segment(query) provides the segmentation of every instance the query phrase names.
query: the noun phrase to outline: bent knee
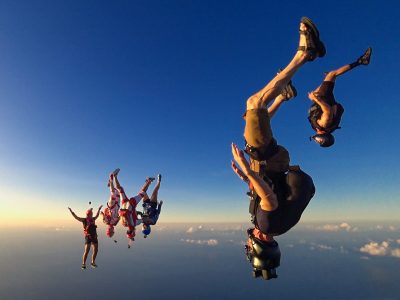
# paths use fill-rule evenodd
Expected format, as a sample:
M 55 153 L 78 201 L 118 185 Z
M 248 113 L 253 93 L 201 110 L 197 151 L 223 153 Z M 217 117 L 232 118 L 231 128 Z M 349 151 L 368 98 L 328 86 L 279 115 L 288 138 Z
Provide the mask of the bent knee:
M 326 73 L 324 81 L 335 81 L 335 80 L 337 76 L 337 75 L 336 71 L 331 71 Z
M 248 110 L 253 109 L 257 109 L 262 107 L 262 102 L 260 98 L 256 95 L 253 95 L 248 98 L 246 103 L 247 109 Z

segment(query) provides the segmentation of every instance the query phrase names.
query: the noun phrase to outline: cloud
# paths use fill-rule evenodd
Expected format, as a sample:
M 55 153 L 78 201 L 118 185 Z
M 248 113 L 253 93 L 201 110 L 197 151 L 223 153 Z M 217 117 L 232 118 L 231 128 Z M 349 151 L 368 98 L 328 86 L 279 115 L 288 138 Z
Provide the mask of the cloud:
M 396 248 L 392 250 L 391 251 L 391 256 L 397 257 L 400 258 L 400 248 Z
M 204 240 L 184 239 L 182 239 L 179 241 L 185 242 L 191 244 L 201 245 L 216 246 L 218 245 L 218 240 L 214 239 Z
M 345 231 L 349 232 L 353 231 L 357 231 L 358 229 L 357 227 L 353 227 L 347 223 L 345 222 L 340 223 L 342 224 L 326 224 L 322 226 L 318 226 L 314 229 L 321 231 L 336 232 L 341 231 Z
M 370 258 L 366 256 L 361 256 L 360 259 L 365 260 L 369 260 Z
M 195 227 L 189 227 L 186 232 L 187 233 L 194 233 L 194 232 L 203 230 L 203 226 L 202 225 L 198 225 L 200 226 L 197 226 L 197 228 Z
M 372 256 L 391 256 L 395 257 L 400 258 L 400 248 L 393 248 L 391 247 L 391 243 L 395 241 L 389 239 L 380 243 L 372 241 L 365 245 L 360 248 L 360 252 L 366 253 Z
M 331 250 L 334 249 L 330 246 L 322 244 L 311 243 L 309 249 L 313 251 L 314 250 Z
M 376 242 L 371 242 L 367 244 L 360 248 L 360 251 L 366 253 L 370 254 L 368 255 L 379 256 L 384 256 L 387 254 L 389 246 L 388 242 L 385 241 L 380 244 Z

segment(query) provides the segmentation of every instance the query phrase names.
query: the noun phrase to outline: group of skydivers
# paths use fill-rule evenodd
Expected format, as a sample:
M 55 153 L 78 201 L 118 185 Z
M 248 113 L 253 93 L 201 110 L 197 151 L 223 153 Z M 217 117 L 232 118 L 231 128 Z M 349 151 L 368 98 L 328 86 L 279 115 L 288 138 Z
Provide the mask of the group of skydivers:
M 246 254 L 253 267 L 253 276 L 268 279 L 277 278 L 276 269 L 280 264 L 280 249 L 274 237 L 281 235 L 296 225 L 315 192 L 315 188 L 312 178 L 297 166 L 290 166 L 289 152 L 274 139 L 269 121 L 283 103 L 297 96 L 297 92 L 291 80 L 295 73 L 305 64 L 325 56 L 326 50 L 316 26 L 308 17 L 301 18 L 299 31 L 300 35 L 299 45 L 296 53 L 288 65 L 282 70 L 262 89 L 248 98 L 246 111 L 244 118 L 246 123 L 244 131 L 245 149 L 243 153 L 236 144 L 231 144 L 233 159 L 231 165 L 233 170 L 249 187 L 248 195 L 250 199 L 249 211 L 255 228 L 248 229 L 248 238 L 246 246 Z M 149 198 L 146 192 L 154 178 L 147 178 L 138 195 L 129 199 L 117 179 L 119 168 L 110 175 L 108 184 L 111 196 L 102 214 L 104 223 L 108 225 L 106 235 L 111 238 L 114 234 L 114 228 L 122 218 L 122 224 L 127 228 L 128 248 L 134 239 L 136 226 L 142 223 L 142 232 L 145 237 L 150 234 L 151 226 L 156 224 L 161 211 L 162 201 L 158 203 L 157 199 L 161 181 L 161 175 L 159 175 L 152 196 Z M 322 84 L 307 95 L 313 103 L 309 111 L 309 121 L 316 134 L 310 138 L 322 147 L 331 147 L 335 140 L 332 134 L 339 126 L 344 109 L 335 99 L 333 91 L 337 77 L 359 66 L 369 64 L 373 49 L 368 48 L 363 55 L 351 63 L 326 73 Z M 92 208 L 87 211 L 86 218 L 80 218 L 69 208 L 74 218 L 83 223 L 85 235 L 85 249 L 83 257 L 82 268 L 86 268 L 86 259 L 91 245 L 93 245 L 92 267 L 97 267 L 95 262 L 98 246 L 95 222 L 100 213 L 102 205 L 94 218 Z M 137 204 L 143 199 L 143 213 L 136 211 Z M 249 156 L 249 161 L 244 157 L 244 152 Z
M 98 208 L 97 214 L 93 217 L 93 209 L 91 208 L 86 211 L 86 218 L 79 217 L 73 212 L 71 208 L 68 208 L 74 218 L 83 224 L 85 240 L 85 245 L 81 268 L 86 270 L 86 261 L 91 245 L 93 249 L 92 252 L 91 267 L 97 268 L 96 259 L 98 248 L 98 244 L 97 227 L 95 222 L 101 213 L 104 223 L 107 225 L 106 234 L 111 239 L 114 235 L 114 227 L 121 221 L 123 226 L 127 228 L 126 235 L 128 239 L 128 248 L 131 247 L 136 235 L 136 226 L 142 224 L 142 233 L 145 239 L 151 232 L 151 226 L 156 224 L 160 215 L 163 201 L 158 202 L 158 193 L 162 177 L 160 173 L 157 177 L 157 182 L 150 198 L 146 193 L 150 185 L 156 178 L 151 177 L 147 177 L 144 184 L 138 194 L 134 197 L 128 198 L 118 180 L 118 174 L 121 169 L 117 169 L 110 174 L 108 182 L 108 186 L 110 190 L 110 197 L 107 203 L 107 207 L 101 211 L 102 205 Z M 135 210 L 142 199 L 143 212 Z
M 232 143 L 232 152 L 233 156 L 232 169 L 242 180 L 248 184 L 250 201 L 249 209 L 254 227 L 247 230 L 248 238 L 246 246 L 246 254 L 253 267 L 253 277 L 261 277 L 267 280 L 277 277 L 276 269 L 280 264 L 280 249 L 274 238 L 286 232 L 298 223 L 302 214 L 315 192 L 315 188 L 312 178 L 297 166 L 289 166 L 290 159 L 288 151 L 277 143 L 273 136 L 270 124 L 270 120 L 283 103 L 297 96 L 297 92 L 291 80 L 295 73 L 306 63 L 325 56 L 326 50 L 316 26 L 309 18 L 303 17 L 300 22 L 300 39 L 297 51 L 290 63 L 282 70 L 263 88 L 248 99 L 246 112 L 244 116 L 246 123 L 244 132 L 245 142 L 245 151 L 251 159 L 247 161 L 242 150 L 236 145 Z M 365 53 L 353 62 L 337 69 L 326 73 L 322 84 L 307 95 L 313 104 L 309 110 L 309 121 L 316 134 L 311 138 L 322 147 L 329 147 L 333 145 L 335 140 L 332 134 L 339 127 L 341 118 L 344 111 L 342 105 L 336 102 L 333 91 L 337 77 L 359 66 L 369 64 L 372 52 L 372 48 L 368 48 Z

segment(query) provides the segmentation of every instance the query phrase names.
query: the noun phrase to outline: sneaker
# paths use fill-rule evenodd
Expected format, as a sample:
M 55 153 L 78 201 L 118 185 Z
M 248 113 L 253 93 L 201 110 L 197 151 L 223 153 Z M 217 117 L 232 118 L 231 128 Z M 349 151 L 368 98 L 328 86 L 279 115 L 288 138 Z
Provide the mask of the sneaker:
M 160 174 L 158 174 L 157 177 L 158 182 L 161 182 L 162 175 Z
M 81 267 L 82 270 L 86 269 L 86 265 L 84 264 L 82 264 Z
M 155 180 L 155 178 L 153 177 L 148 177 L 147 176 L 146 181 L 151 181 L 151 182 Z
M 121 169 L 117 168 L 111 173 L 113 176 L 117 176 L 120 170 Z
M 369 64 L 372 53 L 372 49 L 373 48 L 369 47 L 362 56 L 358 58 L 357 62 L 361 65 L 367 65 Z
M 296 97 L 297 95 L 297 91 L 293 84 L 292 85 L 292 81 L 290 81 L 286 87 L 282 90 L 281 94 L 284 98 L 285 101 L 287 101 Z
M 95 263 L 91 263 L 92 268 L 97 268 L 98 267 Z

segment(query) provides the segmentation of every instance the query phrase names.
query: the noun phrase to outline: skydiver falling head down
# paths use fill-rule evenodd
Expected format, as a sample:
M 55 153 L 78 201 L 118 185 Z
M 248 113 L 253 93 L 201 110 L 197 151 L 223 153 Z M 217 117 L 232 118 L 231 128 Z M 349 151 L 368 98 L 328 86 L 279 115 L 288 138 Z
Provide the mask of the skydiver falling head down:
M 369 64 L 372 52 L 372 48 L 368 48 L 362 56 L 361 56 L 354 62 L 341 67 L 339 69 L 328 72 L 326 72 L 325 77 L 321 85 L 315 90 L 308 95 L 309 99 L 314 102 L 309 111 L 309 121 L 312 127 L 317 133 L 311 138 L 322 147 L 329 147 L 333 145 L 335 140 L 332 134 L 339 127 L 342 115 L 344 110 L 341 104 L 336 102 L 333 92 L 335 84 L 336 78 L 353 69 L 359 66 Z
M 147 178 L 140 192 L 134 197 L 128 198 L 125 193 L 117 178 L 118 177 L 114 177 L 117 190 L 118 190 L 121 202 L 120 215 L 123 226 L 128 228 L 126 235 L 128 239 L 128 248 L 130 248 L 133 241 L 135 237 L 135 232 L 136 226 L 140 224 L 141 220 L 138 217 L 136 210 L 137 205 L 144 197 L 148 197 L 146 193 L 149 186 L 154 179 L 155 178 Z
M 69 206 L 68 208 L 72 215 L 75 219 L 83 224 L 85 239 L 85 244 L 84 253 L 82 259 L 82 264 L 81 268 L 86 270 L 86 261 L 91 245 L 93 249 L 92 251 L 91 266 L 95 269 L 97 266 L 95 261 L 97 256 L 98 250 L 97 227 L 95 224 L 95 221 L 98 217 L 100 213 L 102 206 L 100 206 L 95 217 L 93 217 L 93 213 L 92 209 L 87 210 L 85 218 L 78 217 L 72 210 Z
M 325 55 L 325 48 L 319 37 L 319 33 L 316 27 L 310 19 L 303 17 L 300 23 L 300 37 L 298 50 L 288 65 L 280 72 L 261 90 L 248 98 L 245 119 L 246 123 L 244 133 L 246 143 L 245 151 L 250 157 L 250 164 L 246 159 L 243 152 L 236 145 L 232 143 L 232 152 L 233 156 L 232 169 L 242 180 L 249 184 L 251 200 L 249 209 L 255 227 L 248 230 L 249 240 L 247 247 L 247 254 L 253 265 L 253 274 L 257 277 L 261 275 L 266 279 L 276 278 L 275 268 L 279 265 L 280 250 L 274 237 L 287 231 L 299 221 L 301 215 L 314 193 L 314 187 L 311 177 L 299 170 L 289 170 L 289 152 L 277 143 L 273 136 L 270 124 L 270 120 L 284 102 L 296 96 L 296 91 L 291 82 L 292 77 L 306 63 Z M 295 184 L 296 189 L 289 184 Z
M 151 225 L 155 225 L 157 222 L 160 214 L 163 201 L 158 202 L 158 192 L 160 187 L 161 181 L 161 173 L 157 177 L 157 183 L 150 198 L 144 196 L 143 203 L 142 228 L 142 232 L 145 238 L 151 233 Z
M 114 234 L 114 228 L 118 223 L 120 219 L 119 213 L 120 205 L 120 201 L 119 194 L 117 190 L 115 181 L 120 169 L 117 169 L 111 173 L 109 177 L 108 185 L 110 189 L 110 197 L 107 203 L 107 207 L 101 213 L 103 218 L 103 222 L 107 225 L 106 235 L 111 238 Z

